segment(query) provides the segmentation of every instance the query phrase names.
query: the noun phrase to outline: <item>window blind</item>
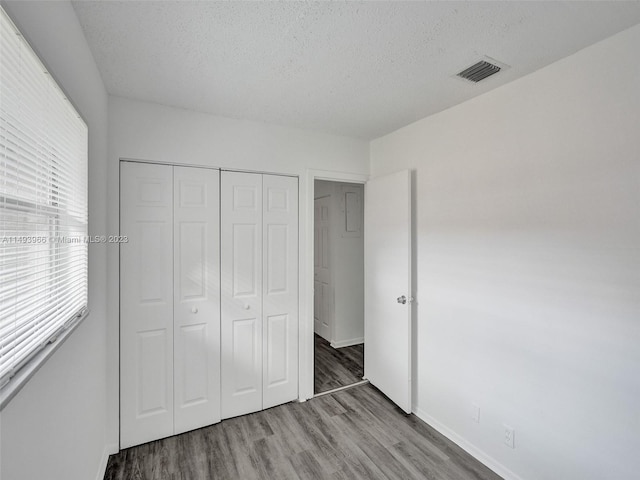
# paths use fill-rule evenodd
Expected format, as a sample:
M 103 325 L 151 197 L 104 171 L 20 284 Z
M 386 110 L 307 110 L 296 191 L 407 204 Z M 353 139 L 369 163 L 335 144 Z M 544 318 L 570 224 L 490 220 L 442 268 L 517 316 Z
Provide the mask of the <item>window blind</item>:
M 2 8 L 0 7 L 0 358 L 0 386 L 5 385 L 18 369 L 86 310 L 88 290 L 87 214 L 88 132 L 86 125 Z

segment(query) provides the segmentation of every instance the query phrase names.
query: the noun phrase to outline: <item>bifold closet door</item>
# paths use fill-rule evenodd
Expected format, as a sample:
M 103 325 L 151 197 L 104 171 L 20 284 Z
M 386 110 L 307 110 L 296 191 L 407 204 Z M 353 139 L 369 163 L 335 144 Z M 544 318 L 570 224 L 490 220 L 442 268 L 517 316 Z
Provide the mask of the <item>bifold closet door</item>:
M 219 251 L 219 170 L 175 166 L 174 171 L 174 339 L 174 435 L 220 421 L 220 274 Z
M 264 409 L 296 399 L 298 395 L 298 183 L 297 178 L 271 175 L 263 175 L 263 267 L 262 271 L 263 283 L 263 405 Z
M 121 196 L 120 233 L 128 237 L 129 242 L 120 246 L 120 297 L 121 447 L 125 448 L 211 424 L 220 420 L 220 399 L 219 192 L 219 174 L 217 170 L 138 163 L 122 162 L 121 167 Z
M 221 235 L 222 315 L 221 319 L 222 377 L 222 419 L 256 411 L 296 399 L 298 394 L 298 186 L 296 178 L 279 176 L 230 172 L 221 172 Z
M 174 296 L 173 265 L 173 172 L 171 166 L 122 162 L 121 167 L 121 186 L 120 233 L 128 237 L 128 243 L 120 244 L 120 329 L 121 447 L 124 448 L 171 435 L 174 430 L 173 359 L 173 300 Z
M 222 171 L 221 176 L 221 273 L 222 315 L 221 320 L 222 418 L 228 418 L 262 409 L 262 175 Z

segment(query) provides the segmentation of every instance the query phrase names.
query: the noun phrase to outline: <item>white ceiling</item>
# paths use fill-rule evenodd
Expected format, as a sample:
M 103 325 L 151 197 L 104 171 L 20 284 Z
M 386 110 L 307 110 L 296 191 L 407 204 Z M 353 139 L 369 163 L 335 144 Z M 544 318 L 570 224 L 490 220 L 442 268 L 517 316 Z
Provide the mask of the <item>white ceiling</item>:
M 111 94 L 232 117 L 281 124 L 370 139 L 383 135 L 414 121 L 464 101 L 531 72 L 640 22 L 640 2 L 452 2 L 226 2 L 154 1 L 98 2 L 80 1 L 73 3 L 107 88 Z M 478 84 L 466 82 L 453 75 L 487 55 L 512 67 Z

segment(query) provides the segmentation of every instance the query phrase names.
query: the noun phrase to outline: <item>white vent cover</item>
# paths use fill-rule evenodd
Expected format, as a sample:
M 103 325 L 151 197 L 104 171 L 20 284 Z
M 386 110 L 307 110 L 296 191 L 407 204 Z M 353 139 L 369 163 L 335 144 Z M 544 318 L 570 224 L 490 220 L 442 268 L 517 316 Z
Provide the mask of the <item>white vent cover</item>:
M 485 59 L 481 60 L 460 72 L 456 74 L 456 76 L 475 83 L 479 82 L 484 79 L 499 72 L 504 69 L 509 67 L 506 65 L 489 58 L 485 56 Z

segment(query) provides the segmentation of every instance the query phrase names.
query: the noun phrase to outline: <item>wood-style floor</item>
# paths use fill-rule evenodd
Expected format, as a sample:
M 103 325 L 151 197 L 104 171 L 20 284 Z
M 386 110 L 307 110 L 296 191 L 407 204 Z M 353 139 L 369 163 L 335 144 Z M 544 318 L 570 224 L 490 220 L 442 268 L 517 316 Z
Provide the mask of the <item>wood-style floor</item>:
M 336 349 L 332 348 L 330 343 L 315 333 L 314 368 L 314 393 L 320 393 L 344 386 L 350 385 L 361 381 L 364 374 L 364 345 L 362 344 Z
M 290 403 L 264 411 L 231 419 L 188 433 L 124 450 L 109 459 L 105 480 L 162 480 L 335 479 L 367 479 L 496 480 L 500 478 L 451 442 L 413 415 L 406 415 L 371 385 L 362 385 L 312 399 L 304 403 Z

